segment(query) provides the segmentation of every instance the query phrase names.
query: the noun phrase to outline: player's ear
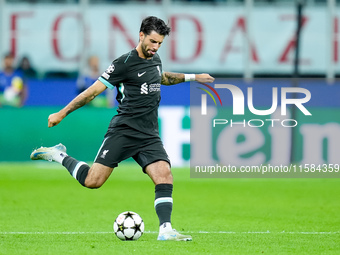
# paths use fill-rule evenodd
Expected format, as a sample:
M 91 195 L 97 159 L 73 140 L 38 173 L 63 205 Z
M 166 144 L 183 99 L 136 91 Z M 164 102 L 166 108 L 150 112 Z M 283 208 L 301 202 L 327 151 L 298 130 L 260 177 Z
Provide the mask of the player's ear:
M 139 40 L 142 41 L 144 40 L 145 36 L 144 32 L 140 31 L 142 32 L 139 32 Z

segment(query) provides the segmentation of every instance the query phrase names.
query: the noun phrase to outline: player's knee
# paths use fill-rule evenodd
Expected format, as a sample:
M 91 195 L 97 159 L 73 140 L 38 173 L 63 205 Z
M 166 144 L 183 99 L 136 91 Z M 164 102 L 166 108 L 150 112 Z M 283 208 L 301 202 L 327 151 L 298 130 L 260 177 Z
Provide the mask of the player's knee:
M 101 187 L 103 185 L 97 184 L 86 184 L 86 186 L 84 187 L 91 189 L 97 189 Z
M 162 167 L 160 172 L 161 172 L 164 177 L 168 177 L 172 176 L 171 168 L 167 166 L 166 167 Z
M 171 171 L 170 169 L 166 175 L 166 179 L 169 181 L 166 183 L 172 183 L 173 181 L 173 176 Z
M 160 178 L 161 178 L 163 183 L 172 183 L 173 181 L 173 177 L 170 167 L 166 168 L 164 168 L 162 169 Z
M 101 187 L 103 185 L 99 183 L 85 183 L 85 187 L 89 188 L 90 189 L 97 189 Z
M 86 187 L 90 189 L 97 189 L 101 187 L 104 183 L 105 182 L 99 179 L 86 179 L 85 183 L 85 187 Z

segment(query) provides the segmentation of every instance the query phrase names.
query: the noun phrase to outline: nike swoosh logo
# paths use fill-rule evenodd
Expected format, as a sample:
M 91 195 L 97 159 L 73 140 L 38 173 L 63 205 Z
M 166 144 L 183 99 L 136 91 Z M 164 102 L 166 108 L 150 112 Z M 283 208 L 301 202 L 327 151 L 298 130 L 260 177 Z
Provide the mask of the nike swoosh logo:
M 138 77 L 139 77 L 143 76 L 146 72 L 145 70 L 143 73 L 138 73 Z

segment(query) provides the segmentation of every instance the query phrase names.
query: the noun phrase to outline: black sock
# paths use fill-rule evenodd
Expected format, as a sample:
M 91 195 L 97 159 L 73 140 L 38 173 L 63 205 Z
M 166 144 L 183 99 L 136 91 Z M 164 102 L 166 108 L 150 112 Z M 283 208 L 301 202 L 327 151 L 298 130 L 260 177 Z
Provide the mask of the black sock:
M 90 168 L 85 162 L 79 161 L 69 156 L 67 156 L 63 159 L 62 164 L 69 172 L 81 185 L 85 187 L 85 180 L 87 176 L 88 172 Z
M 155 202 L 154 204 L 156 212 L 158 216 L 160 225 L 161 225 L 165 222 L 170 222 L 171 224 L 171 217 L 173 202 L 172 196 L 173 186 L 172 184 L 159 184 L 155 186 Z

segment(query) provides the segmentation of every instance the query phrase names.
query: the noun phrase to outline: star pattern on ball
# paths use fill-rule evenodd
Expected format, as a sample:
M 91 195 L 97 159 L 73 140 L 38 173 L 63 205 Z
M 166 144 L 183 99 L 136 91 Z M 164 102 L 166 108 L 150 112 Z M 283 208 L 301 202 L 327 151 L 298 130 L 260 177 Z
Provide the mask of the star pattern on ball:
M 133 219 L 133 216 L 134 214 L 128 211 L 129 212 L 124 213 L 125 217 L 125 219 L 129 218 L 129 217 Z
M 143 222 L 143 221 L 139 224 L 134 224 L 136 225 L 131 228 L 134 229 L 135 232 L 133 233 L 136 234 L 138 232 L 142 232 L 141 227 L 141 226 Z
M 122 232 L 125 230 L 123 229 L 127 229 L 126 228 L 123 223 L 121 224 L 117 224 L 118 226 L 118 231 Z

